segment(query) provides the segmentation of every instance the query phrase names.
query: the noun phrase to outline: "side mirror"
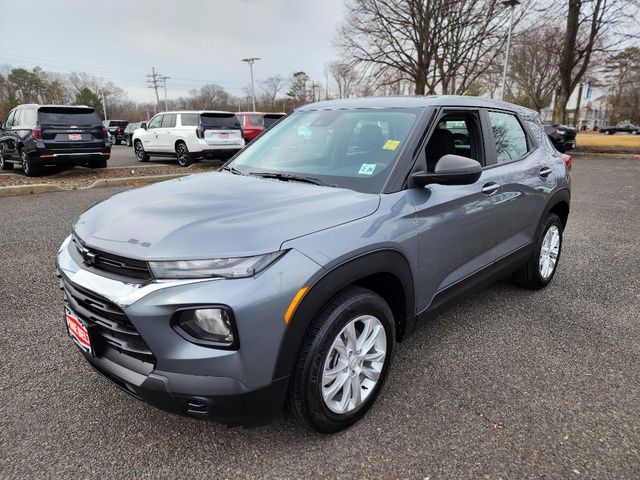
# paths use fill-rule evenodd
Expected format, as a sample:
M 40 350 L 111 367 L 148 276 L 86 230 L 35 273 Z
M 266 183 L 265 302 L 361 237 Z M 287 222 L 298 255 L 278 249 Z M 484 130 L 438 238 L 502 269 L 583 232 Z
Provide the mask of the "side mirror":
M 141 123 L 140 128 L 142 128 L 146 130 L 147 130 L 147 124 L 145 123 Z
M 421 171 L 413 173 L 411 177 L 416 184 L 423 187 L 429 184 L 458 185 L 463 185 L 475 183 L 480 177 L 482 170 L 481 164 L 475 160 L 458 155 L 448 154 L 440 158 L 437 162 L 433 173 Z

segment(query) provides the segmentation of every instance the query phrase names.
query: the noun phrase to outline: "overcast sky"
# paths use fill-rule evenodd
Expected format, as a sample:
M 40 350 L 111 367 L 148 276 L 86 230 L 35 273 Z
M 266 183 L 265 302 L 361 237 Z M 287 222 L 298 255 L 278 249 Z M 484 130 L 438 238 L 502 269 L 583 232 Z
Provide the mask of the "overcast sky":
M 189 90 L 207 83 L 218 83 L 235 95 L 241 95 L 241 88 L 249 84 L 249 68 L 241 59 L 247 57 L 261 57 L 254 67 L 255 80 L 279 74 L 288 77 L 293 71 L 304 70 L 314 79 L 324 82 L 324 65 L 337 57 L 331 42 L 343 10 L 343 0 L 28 0 L 0 0 L 0 63 L 29 68 L 39 66 L 48 71 L 60 72 L 83 71 L 112 81 L 124 89 L 133 101 L 154 101 L 153 90 L 146 88 L 146 75 L 155 66 L 156 71 L 171 78 L 167 83 L 169 98 L 188 94 Z

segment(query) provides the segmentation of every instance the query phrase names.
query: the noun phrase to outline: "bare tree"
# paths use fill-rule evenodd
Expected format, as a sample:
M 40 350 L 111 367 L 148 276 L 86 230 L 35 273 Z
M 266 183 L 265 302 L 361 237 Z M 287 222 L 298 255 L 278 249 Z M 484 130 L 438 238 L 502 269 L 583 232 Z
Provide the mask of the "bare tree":
M 566 108 L 570 95 L 583 78 L 590 65 L 594 53 L 608 49 L 607 42 L 611 41 L 629 25 L 633 24 L 637 25 L 639 0 L 569 0 L 567 13 L 566 28 L 562 45 L 559 68 L 560 85 L 554 110 L 554 123 L 567 123 L 567 117 Z
M 353 64 L 367 66 L 382 86 L 385 75 L 392 79 L 393 83 L 408 81 L 412 83 L 416 94 L 435 93 L 463 93 L 489 68 L 502 53 L 509 16 L 507 11 L 498 0 L 347 0 L 347 16 L 339 28 L 336 44 Z M 515 22 L 519 23 L 527 11 L 526 4 L 518 12 Z
M 515 39 L 510 60 L 509 76 L 512 89 L 511 98 L 515 102 L 539 112 L 550 105 L 554 92 L 558 86 L 558 73 L 560 57 L 560 47 L 562 39 L 562 29 L 556 25 L 542 28 L 533 28 L 522 33 Z
M 269 105 L 272 110 L 276 107 L 276 100 L 279 94 L 285 88 L 285 81 L 283 77 L 278 75 L 259 81 L 260 99 L 261 103 L 265 105 Z
M 356 87 L 361 77 L 360 75 L 353 66 L 347 63 L 339 62 L 334 62 L 330 64 L 329 69 L 332 77 L 336 83 L 338 91 L 338 98 L 350 98 L 355 92 Z

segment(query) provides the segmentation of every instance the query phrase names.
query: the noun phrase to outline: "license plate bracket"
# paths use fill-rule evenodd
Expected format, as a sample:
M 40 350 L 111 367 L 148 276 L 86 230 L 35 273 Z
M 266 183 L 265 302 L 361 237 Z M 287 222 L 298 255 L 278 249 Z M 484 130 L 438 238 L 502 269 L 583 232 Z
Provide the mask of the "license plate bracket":
M 78 141 L 82 139 L 82 135 L 81 134 L 77 134 L 73 133 L 75 134 L 68 134 L 68 136 L 69 140 L 74 141 Z

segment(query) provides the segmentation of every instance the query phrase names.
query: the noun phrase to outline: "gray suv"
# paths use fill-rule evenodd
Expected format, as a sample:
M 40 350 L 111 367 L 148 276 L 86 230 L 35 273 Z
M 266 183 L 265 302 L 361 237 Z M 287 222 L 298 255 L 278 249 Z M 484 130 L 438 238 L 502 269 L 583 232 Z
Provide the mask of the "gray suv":
M 333 433 L 359 420 L 373 404 L 387 376 L 395 343 L 409 337 L 419 321 L 429 319 L 456 297 L 507 275 L 523 287 L 541 289 L 551 281 L 557 266 L 570 205 L 570 161 L 553 148 L 535 112 L 505 103 L 471 97 L 434 96 L 336 100 L 305 106 L 271 128 L 216 172 L 194 175 L 118 194 L 83 213 L 57 254 L 57 266 L 65 299 L 65 316 L 68 332 L 92 367 L 130 394 L 160 408 L 235 425 L 259 424 L 269 421 L 287 405 L 308 428 Z

